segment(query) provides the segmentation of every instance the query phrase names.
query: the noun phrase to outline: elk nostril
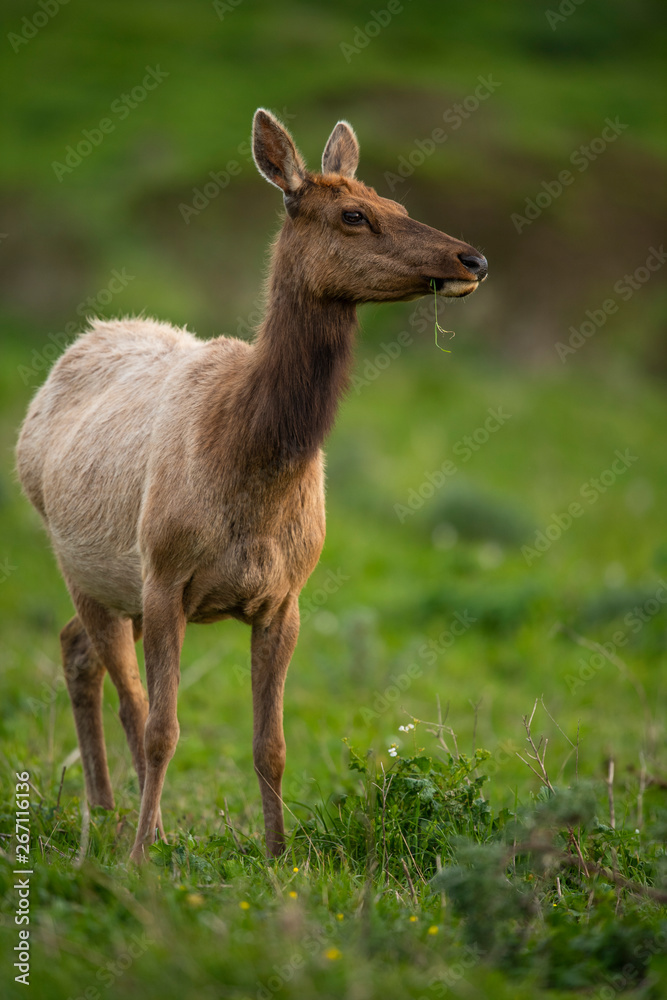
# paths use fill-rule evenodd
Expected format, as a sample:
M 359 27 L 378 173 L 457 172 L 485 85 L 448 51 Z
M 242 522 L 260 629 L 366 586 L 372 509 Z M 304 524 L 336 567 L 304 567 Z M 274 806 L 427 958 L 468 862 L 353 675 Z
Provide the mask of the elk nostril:
M 486 276 L 488 272 L 488 264 L 486 258 L 483 256 L 467 254 L 459 254 L 459 259 L 469 272 L 476 276 L 480 280 Z

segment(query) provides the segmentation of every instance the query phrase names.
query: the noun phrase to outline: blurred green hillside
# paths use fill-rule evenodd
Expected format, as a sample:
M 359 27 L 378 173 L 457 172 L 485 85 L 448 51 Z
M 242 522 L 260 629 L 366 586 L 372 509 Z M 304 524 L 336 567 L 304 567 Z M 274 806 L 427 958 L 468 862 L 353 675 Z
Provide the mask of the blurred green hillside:
M 465 309 L 466 324 L 480 342 L 520 361 L 555 360 L 554 341 L 614 293 L 613 284 L 643 265 L 651 246 L 659 246 L 665 197 L 661 177 L 667 151 L 663 122 L 665 11 L 659 1 L 587 0 L 566 16 L 537 3 L 480 1 L 471 7 L 425 0 L 371 10 L 358 3 L 192 2 L 66 4 L 42 27 L 32 26 L 30 5 L 11 0 L 3 5 L 4 81 L 0 199 L 3 237 L 0 285 L 5 328 L 58 332 L 84 312 L 87 298 L 110 313 L 145 310 L 210 334 L 235 330 L 254 309 L 267 240 L 281 202 L 255 171 L 247 147 L 251 117 L 257 105 L 269 106 L 286 120 L 311 165 L 317 167 L 329 130 L 341 116 L 355 124 L 363 148 L 359 175 L 384 194 L 403 200 L 414 216 L 483 248 L 490 261 L 492 281 Z M 628 339 L 620 317 L 612 318 L 586 352 L 593 358 L 608 345 L 652 367 L 665 364 L 658 314 L 664 303 L 664 275 L 658 274 L 629 307 L 641 326 Z M 74 167 L 56 168 L 107 117 L 112 128 Z M 97 301 L 116 268 L 133 276 L 113 304 Z M 221 178 L 205 209 L 182 217 L 211 178 L 211 171 Z M 511 219 L 538 197 L 547 206 L 518 232 Z M 602 152 L 596 144 L 608 118 L 624 127 Z M 152 91 L 137 92 L 149 66 L 164 74 Z M 557 199 L 549 196 L 564 168 L 575 178 Z M 493 82 L 481 100 L 473 100 L 480 79 Z M 397 173 L 401 163 L 417 163 L 407 178 Z

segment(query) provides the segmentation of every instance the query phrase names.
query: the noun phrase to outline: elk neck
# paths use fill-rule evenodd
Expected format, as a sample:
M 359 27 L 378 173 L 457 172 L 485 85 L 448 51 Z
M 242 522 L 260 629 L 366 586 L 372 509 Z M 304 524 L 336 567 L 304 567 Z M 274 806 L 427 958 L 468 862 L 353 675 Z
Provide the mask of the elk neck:
M 249 366 L 235 408 L 245 426 L 244 443 L 248 455 L 261 456 L 262 461 L 289 466 L 313 456 L 333 426 L 339 401 L 347 386 L 356 324 L 356 310 L 353 302 L 317 296 L 304 282 L 300 275 L 303 262 L 295 263 L 283 252 L 283 231 L 275 244 L 269 280 L 267 313 L 257 333 Z

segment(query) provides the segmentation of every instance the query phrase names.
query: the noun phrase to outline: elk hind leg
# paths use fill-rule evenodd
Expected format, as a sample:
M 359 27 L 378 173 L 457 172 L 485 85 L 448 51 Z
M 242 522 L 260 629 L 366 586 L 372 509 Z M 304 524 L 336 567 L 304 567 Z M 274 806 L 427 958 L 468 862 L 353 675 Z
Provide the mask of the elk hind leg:
M 102 697 L 105 666 L 96 651 L 78 615 L 75 615 L 62 630 L 60 634 L 63 667 L 66 683 L 72 706 L 84 773 L 87 799 L 90 805 L 113 809 L 114 801 L 109 775 L 103 729 L 102 712 Z
M 139 782 L 140 797 L 142 796 L 146 777 L 145 729 L 148 712 L 148 699 L 140 678 L 135 645 L 141 639 L 142 627 L 140 621 L 115 618 L 108 614 L 98 641 L 99 650 L 119 695 L 119 716 L 124 729 Z M 167 840 L 159 807 L 156 826 L 162 839 Z
M 148 846 L 153 843 L 156 827 L 160 828 L 160 799 L 168 765 L 175 751 L 179 735 L 177 712 L 177 694 L 180 671 L 179 661 L 186 623 L 182 604 L 182 587 L 166 585 L 157 579 L 148 578 L 144 584 L 143 626 L 144 630 L 144 647 L 149 704 L 149 712 L 145 726 L 144 741 L 146 772 L 136 837 L 130 856 L 133 861 L 139 863 L 146 858 Z

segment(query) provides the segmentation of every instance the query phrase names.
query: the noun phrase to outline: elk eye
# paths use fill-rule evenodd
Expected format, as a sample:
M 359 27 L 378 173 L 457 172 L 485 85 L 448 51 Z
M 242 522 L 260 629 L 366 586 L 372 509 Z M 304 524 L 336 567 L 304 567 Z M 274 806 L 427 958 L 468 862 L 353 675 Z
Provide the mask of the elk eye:
M 359 225 L 365 221 L 365 216 L 359 211 L 344 211 L 341 216 L 345 222 L 351 225 Z

